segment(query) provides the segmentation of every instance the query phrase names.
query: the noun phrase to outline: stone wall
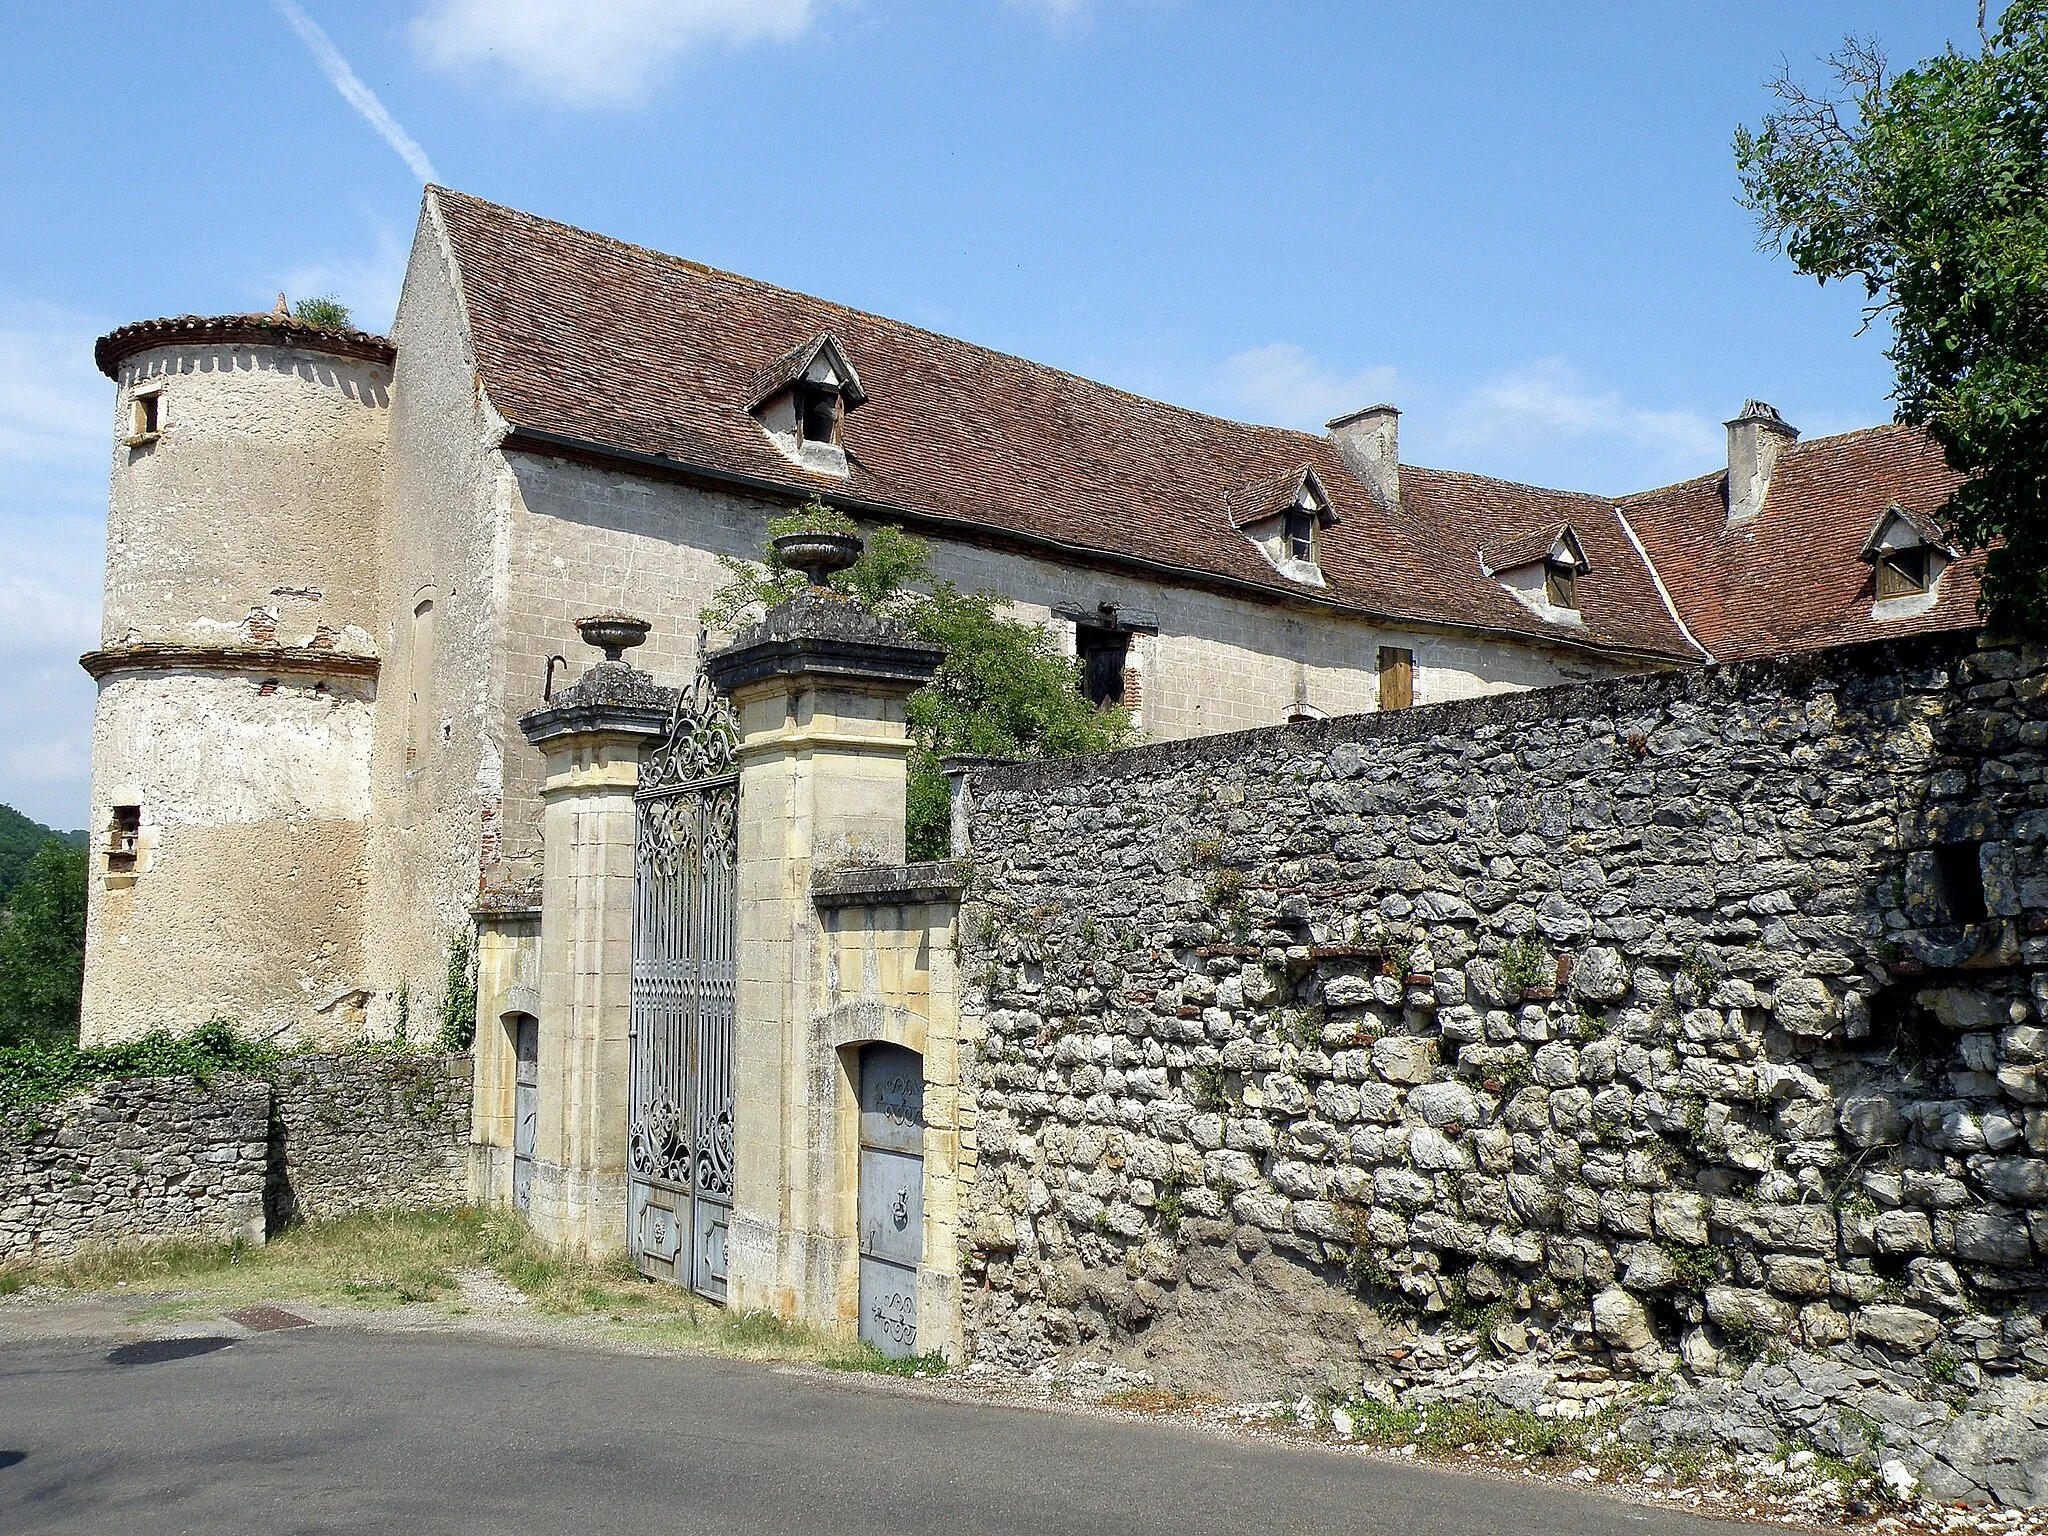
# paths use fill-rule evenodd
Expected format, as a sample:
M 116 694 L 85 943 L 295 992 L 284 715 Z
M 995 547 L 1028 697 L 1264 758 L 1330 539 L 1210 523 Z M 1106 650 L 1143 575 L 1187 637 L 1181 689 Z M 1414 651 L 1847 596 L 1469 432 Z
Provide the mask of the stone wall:
M 223 1076 L 203 1085 L 189 1079 L 140 1079 L 100 1084 L 80 1095 L 36 1111 L 41 1130 L 23 1142 L 0 1140 L 0 1265 L 62 1258 L 84 1247 L 109 1246 L 141 1238 L 187 1238 L 211 1242 L 263 1240 L 270 1129 L 270 1087 L 258 1079 Z
M 466 1203 L 471 1103 L 471 1056 L 409 1054 L 309 1056 L 290 1059 L 279 1069 L 275 1081 L 271 1202 L 272 1226 L 291 1219 L 327 1219 L 366 1210 L 448 1208 Z
M 34 1111 L 39 1129 L 22 1140 L 0 1140 L 0 1266 L 63 1258 L 82 1248 L 170 1238 L 260 1242 L 292 1218 L 325 1218 L 367 1209 L 431 1209 L 464 1203 L 469 1130 L 470 1058 L 410 1055 L 289 1058 L 272 1080 L 240 1076 L 136 1079 L 98 1084 L 75 1097 Z
M 2048 655 L 1941 637 L 1691 674 L 1606 682 L 976 774 L 973 891 L 961 925 L 979 1170 L 963 1224 L 970 1349 L 1019 1368 L 1083 1354 L 1151 1370 L 1168 1384 L 1244 1393 L 1284 1387 L 1471 1395 L 1577 1416 L 1662 1384 L 1629 1433 L 1897 1456 L 1938 1494 L 2047 1500 L 2048 1027 Z

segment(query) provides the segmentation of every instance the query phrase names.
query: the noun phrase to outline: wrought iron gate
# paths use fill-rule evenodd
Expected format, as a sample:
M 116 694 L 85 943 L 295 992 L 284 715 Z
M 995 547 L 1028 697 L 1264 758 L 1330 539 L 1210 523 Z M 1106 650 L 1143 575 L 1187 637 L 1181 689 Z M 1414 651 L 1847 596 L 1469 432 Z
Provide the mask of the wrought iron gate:
M 734 1185 L 734 1053 L 738 728 L 729 704 L 701 677 L 678 701 L 662 744 L 643 768 L 636 797 L 635 902 L 631 990 L 628 1249 L 640 1270 L 723 1302 L 726 1294 L 726 1239 Z

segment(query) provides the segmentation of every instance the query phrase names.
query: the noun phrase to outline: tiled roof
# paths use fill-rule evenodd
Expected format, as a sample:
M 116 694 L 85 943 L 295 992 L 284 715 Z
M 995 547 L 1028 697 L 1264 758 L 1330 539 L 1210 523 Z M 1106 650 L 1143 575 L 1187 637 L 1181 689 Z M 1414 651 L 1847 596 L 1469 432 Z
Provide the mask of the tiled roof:
M 1626 498 L 1621 503 L 1692 631 L 1719 661 L 1976 625 L 1982 556 L 1968 556 L 1944 572 L 1933 609 L 1918 618 L 1873 621 L 1874 572 L 1859 556 L 1875 521 L 1894 503 L 1928 528 L 1940 526 L 1936 515 L 1961 481 L 1936 444 L 1917 428 L 1892 425 L 1790 445 L 1777 461 L 1761 514 L 1732 531 L 1726 530 L 1726 472 Z
M 333 330 L 277 314 L 247 314 L 210 317 L 187 315 L 131 323 L 100 337 L 95 346 L 94 359 L 101 372 L 118 381 L 120 364 L 134 354 L 157 347 L 172 345 L 224 345 L 247 344 L 293 347 L 391 364 L 396 354 L 389 338 L 356 330 Z
M 1210 417 L 856 310 L 646 250 L 437 188 L 429 190 L 459 266 L 481 380 L 494 406 L 515 427 L 845 503 L 1148 562 L 1270 593 L 1409 621 L 1474 626 L 1541 639 L 1692 657 L 1607 500 L 1404 466 L 1402 508 L 1382 510 L 1324 437 Z M 837 338 L 869 396 L 841 425 L 849 476 L 813 474 L 784 458 L 745 409 L 758 380 L 779 361 L 825 331 Z M 1476 552 L 1495 530 L 1570 521 L 1583 539 L 1593 572 L 1579 584 L 1584 628 L 1546 623 L 1481 573 Z M 1278 483 L 1306 466 L 1314 468 L 1339 520 L 1322 541 L 1323 589 L 1289 583 L 1232 524 L 1225 494 Z

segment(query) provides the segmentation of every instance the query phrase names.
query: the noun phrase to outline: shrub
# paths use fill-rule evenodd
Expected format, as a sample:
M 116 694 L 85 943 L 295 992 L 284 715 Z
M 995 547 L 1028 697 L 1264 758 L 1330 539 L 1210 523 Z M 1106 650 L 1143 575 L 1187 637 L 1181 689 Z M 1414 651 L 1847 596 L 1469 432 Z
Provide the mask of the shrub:
M 300 300 L 292 308 L 293 317 L 304 324 L 332 331 L 344 331 L 352 328 L 352 315 L 349 308 L 332 295 L 323 295 Z
M 82 1049 L 66 1041 L 0 1047 L 0 1139 L 32 1136 L 43 1127 L 33 1114 L 36 1106 L 59 1101 L 96 1082 L 148 1077 L 189 1077 L 205 1082 L 220 1073 L 269 1073 L 284 1054 L 269 1042 L 252 1042 L 238 1035 L 229 1020 L 217 1017 L 182 1038 L 157 1030 L 131 1042 Z

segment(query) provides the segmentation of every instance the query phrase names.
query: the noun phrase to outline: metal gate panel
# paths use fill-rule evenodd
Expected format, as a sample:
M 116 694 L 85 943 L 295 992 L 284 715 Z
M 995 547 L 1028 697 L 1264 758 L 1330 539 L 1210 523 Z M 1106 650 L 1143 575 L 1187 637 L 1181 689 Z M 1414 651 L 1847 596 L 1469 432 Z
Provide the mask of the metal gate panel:
M 725 1236 L 733 1195 L 733 1035 L 736 985 L 737 726 L 728 703 L 702 679 L 679 699 L 663 742 L 643 769 L 636 799 L 635 886 L 628 1111 L 628 1251 L 642 1271 L 722 1301 L 726 1295 Z
M 521 1015 L 516 1019 L 514 1037 L 515 1059 L 515 1106 L 513 1147 L 512 1198 L 515 1208 L 524 1210 L 530 1207 L 531 1174 L 537 1133 L 538 1103 L 538 1022 L 529 1016 Z
M 858 1202 L 860 1313 L 859 1337 L 894 1358 L 917 1353 L 917 1288 L 924 1243 L 923 1198 L 923 1063 L 920 1055 L 895 1045 L 872 1044 L 861 1051 L 859 1097 L 860 1148 Z

